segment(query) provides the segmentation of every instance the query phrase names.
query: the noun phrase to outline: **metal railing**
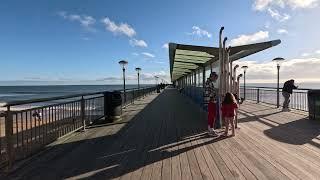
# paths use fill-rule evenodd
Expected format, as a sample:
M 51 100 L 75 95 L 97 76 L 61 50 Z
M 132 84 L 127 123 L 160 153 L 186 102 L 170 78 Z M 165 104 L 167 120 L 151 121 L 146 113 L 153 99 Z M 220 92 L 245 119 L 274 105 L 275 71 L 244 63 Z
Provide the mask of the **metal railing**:
M 35 99 L 11 102 L 3 106 L 8 109 L 0 115 L 0 167 L 6 166 L 11 167 L 15 161 L 20 160 L 38 152 L 40 150 L 57 139 L 68 134 L 81 129 L 85 129 L 86 125 L 90 124 L 95 121 L 107 116 L 108 107 L 104 102 L 108 92 L 97 92 L 95 93 L 91 93 L 71 95 L 48 98 Z M 134 102 L 138 98 L 143 97 L 155 91 L 157 87 L 142 87 L 141 89 L 126 89 L 126 101 L 122 100 L 122 106 L 124 106 Z M 25 105 L 32 105 L 32 108 L 14 110 L 16 106 L 17 108 Z M 120 95 L 124 96 L 123 90 Z
M 267 104 L 276 105 L 277 105 L 277 88 L 263 87 L 246 87 L 246 99 L 249 100 L 256 101 L 257 103 L 262 102 Z M 308 111 L 308 90 L 311 90 L 309 89 L 296 89 L 298 90 L 293 90 L 293 92 L 290 98 L 290 102 L 289 106 L 290 108 L 304 111 Z M 280 88 L 279 91 L 279 98 L 280 104 L 278 105 L 282 106 L 284 99 L 282 95 L 282 88 Z M 244 95 L 244 87 L 240 87 L 240 95 L 243 99 Z

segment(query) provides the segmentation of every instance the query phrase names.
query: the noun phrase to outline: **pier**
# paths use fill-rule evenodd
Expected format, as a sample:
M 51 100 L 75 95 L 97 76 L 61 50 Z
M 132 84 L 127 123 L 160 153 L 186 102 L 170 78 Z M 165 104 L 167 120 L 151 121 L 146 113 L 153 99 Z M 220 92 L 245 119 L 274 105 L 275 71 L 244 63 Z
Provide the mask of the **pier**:
M 90 127 L 84 132 L 78 132 L 69 137 L 52 144 L 48 150 L 30 159 L 18 168 L 9 178 L 40 179 L 181 179 L 313 179 L 320 179 L 320 143 L 319 132 L 320 124 L 307 119 L 307 112 L 296 110 L 289 112 L 282 112 L 274 106 L 247 100 L 240 107 L 239 127 L 236 131 L 236 136 L 231 138 L 213 138 L 207 135 L 206 113 L 193 101 L 185 95 L 180 93 L 174 88 L 167 88 L 160 94 L 155 93 L 137 101 L 133 104 L 128 106 L 124 111 L 125 118 L 117 123 L 111 124 L 103 124 Z
M 12 179 L 160 179 L 168 180 L 211 179 L 320 179 L 320 122 L 309 119 L 309 107 L 307 90 L 298 90 L 293 93 L 293 100 L 290 105 L 292 112 L 281 111 L 279 94 L 282 90 L 263 87 L 240 87 L 241 74 L 237 75 L 237 60 L 279 45 L 281 41 L 277 40 L 226 48 L 227 37 L 222 41 L 223 26 L 220 30 L 219 47 L 210 47 L 169 43 L 170 72 L 172 84 L 161 90 L 159 86 L 125 89 L 125 66 L 128 62 L 123 60 L 119 62 L 122 66 L 124 83 L 122 91 L 112 92 L 117 94 L 119 99 L 112 99 L 109 92 L 102 92 L 6 103 L 7 110 L 0 118 L 0 152 L 1 178 Z M 213 137 L 208 135 L 206 102 L 204 98 L 205 83 L 211 72 L 216 72 L 220 80 L 214 84 L 217 95 L 216 99 L 217 105 L 216 130 L 220 135 L 224 129 L 219 109 L 226 92 L 231 92 L 241 98 L 238 116 L 239 124 L 234 137 Z M 14 111 L 10 108 L 18 105 L 51 101 L 55 103 Z M 120 113 L 112 114 L 115 101 Z M 243 66 L 245 79 L 245 71 L 249 66 Z M 109 117 L 120 117 L 116 121 Z

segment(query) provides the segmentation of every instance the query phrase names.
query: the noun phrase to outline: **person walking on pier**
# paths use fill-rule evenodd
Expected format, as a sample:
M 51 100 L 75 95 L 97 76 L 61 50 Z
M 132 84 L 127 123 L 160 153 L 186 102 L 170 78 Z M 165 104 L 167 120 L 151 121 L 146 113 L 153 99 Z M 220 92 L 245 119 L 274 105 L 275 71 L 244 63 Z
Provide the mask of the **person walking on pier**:
M 216 112 L 216 106 L 217 99 L 216 101 L 217 92 L 215 88 L 213 83 L 218 79 L 218 77 L 217 73 L 213 72 L 212 72 L 209 77 L 206 81 L 204 91 L 204 103 L 208 105 L 207 109 L 208 111 L 208 129 L 209 135 L 216 136 L 218 136 L 216 132 L 214 131 L 214 127 Z
M 282 90 L 282 94 L 284 98 L 283 107 L 282 111 L 290 111 L 289 106 L 290 101 L 290 97 L 293 91 L 293 89 L 297 89 L 299 87 L 294 85 L 294 80 L 292 79 L 290 80 L 289 80 L 285 82 Z
M 238 108 L 238 105 L 236 100 L 233 94 L 228 92 L 229 93 L 226 93 L 224 100 L 222 104 L 221 110 L 222 112 L 222 117 L 224 121 L 225 127 L 225 132 L 224 134 L 225 138 L 228 134 L 229 126 L 229 124 L 231 124 L 232 132 L 232 136 L 236 135 L 235 134 L 235 124 L 234 119 L 235 121 L 236 112 Z

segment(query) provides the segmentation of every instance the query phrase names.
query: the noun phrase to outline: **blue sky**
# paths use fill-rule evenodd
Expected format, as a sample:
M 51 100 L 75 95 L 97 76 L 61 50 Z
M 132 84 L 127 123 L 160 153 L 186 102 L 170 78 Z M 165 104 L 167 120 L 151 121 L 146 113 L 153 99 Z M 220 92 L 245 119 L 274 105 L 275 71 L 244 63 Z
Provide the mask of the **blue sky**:
M 282 44 L 277 47 L 247 58 L 239 63 L 250 64 L 252 73 L 252 81 L 259 81 L 258 75 L 267 72 L 272 65 L 268 62 L 276 56 L 284 57 L 289 60 L 283 66 L 288 66 L 287 71 L 283 71 L 285 79 L 293 76 L 295 68 L 301 68 L 299 64 L 306 64 L 316 73 L 319 69 L 314 69 L 315 65 L 320 65 L 320 36 L 319 32 L 320 26 L 315 20 L 320 17 L 320 9 L 318 5 L 319 0 L 243 0 L 239 1 L 233 0 L 220 1 L 216 0 L 188 1 L 176 0 L 149 1 L 145 0 L 135 1 L 65 0 L 39 0 L 27 1 L 5 0 L 0 4 L 0 18 L 1 22 L 0 35 L 0 60 L 1 64 L 0 77 L 0 84 L 18 84 L 24 82 L 46 84 L 115 84 L 120 83 L 121 73 L 118 63 L 120 59 L 128 60 L 128 75 L 129 83 L 135 82 L 135 75 L 134 68 L 138 66 L 144 70 L 142 76 L 144 84 L 152 82 L 154 75 L 159 75 L 165 79 L 169 80 L 169 68 L 168 51 L 164 45 L 169 42 L 214 46 L 218 44 L 218 31 L 221 25 L 225 26 L 225 34 L 230 39 L 229 44 L 236 45 L 278 39 L 282 39 Z M 305 81 L 312 79 L 315 75 L 309 72 L 308 76 L 294 77 Z M 264 75 L 269 78 L 268 74 Z

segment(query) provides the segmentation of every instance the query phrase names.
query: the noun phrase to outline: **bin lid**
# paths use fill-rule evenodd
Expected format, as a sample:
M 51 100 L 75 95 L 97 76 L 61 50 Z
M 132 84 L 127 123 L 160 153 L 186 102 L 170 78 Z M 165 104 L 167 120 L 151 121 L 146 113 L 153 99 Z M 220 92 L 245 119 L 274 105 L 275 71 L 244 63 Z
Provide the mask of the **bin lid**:
M 320 89 L 310 89 L 312 90 L 308 90 L 308 94 L 316 94 L 320 95 Z

